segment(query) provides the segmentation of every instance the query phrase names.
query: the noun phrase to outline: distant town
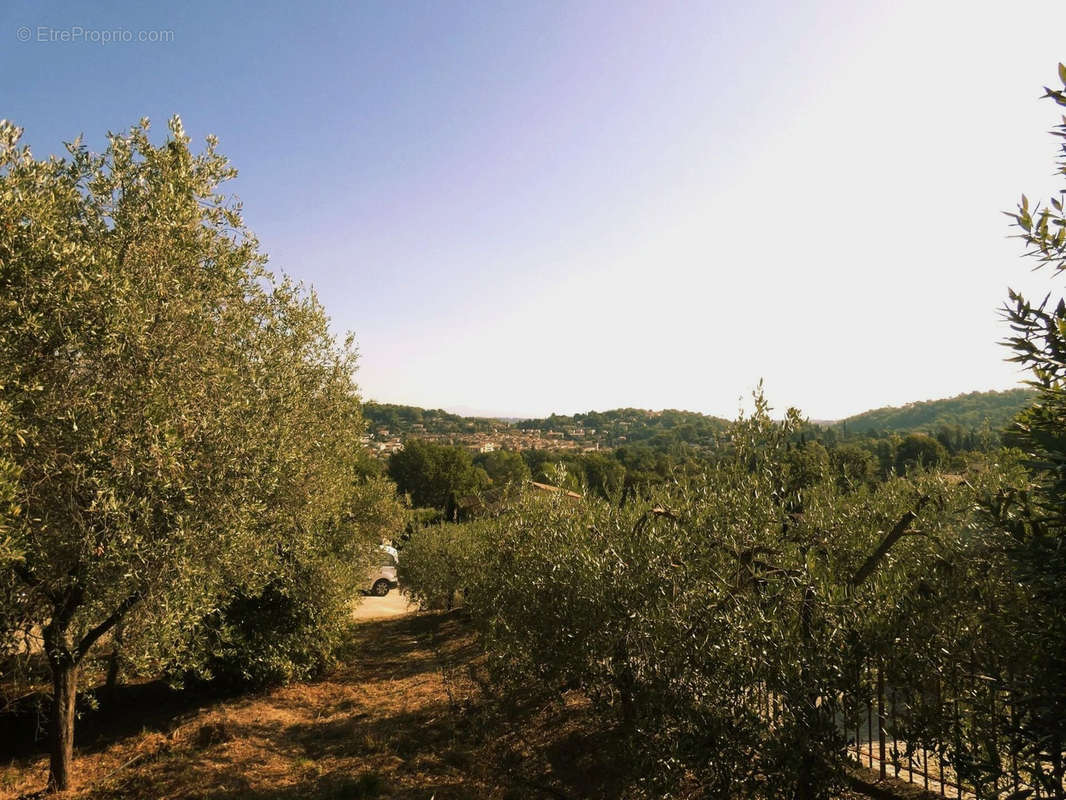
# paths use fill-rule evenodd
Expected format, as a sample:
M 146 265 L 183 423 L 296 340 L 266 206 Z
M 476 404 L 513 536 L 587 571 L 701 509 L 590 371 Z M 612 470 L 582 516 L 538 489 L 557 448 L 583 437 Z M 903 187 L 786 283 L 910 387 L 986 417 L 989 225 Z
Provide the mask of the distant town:
M 489 430 L 460 433 L 437 433 L 427 430 L 423 423 L 412 424 L 410 431 L 402 432 L 383 427 L 368 432 L 364 437 L 364 441 L 375 454 L 385 457 L 402 449 L 405 437 L 415 437 L 436 443 L 462 447 L 474 453 L 489 453 L 498 450 L 571 450 L 584 453 L 597 451 L 607 446 L 607 436 L 593 428 L 573 427 L 562 430 L 519 429 L 501 423 L 501 427 Z M 612 442 L 625 441 L 626 436 L 614 436 Z

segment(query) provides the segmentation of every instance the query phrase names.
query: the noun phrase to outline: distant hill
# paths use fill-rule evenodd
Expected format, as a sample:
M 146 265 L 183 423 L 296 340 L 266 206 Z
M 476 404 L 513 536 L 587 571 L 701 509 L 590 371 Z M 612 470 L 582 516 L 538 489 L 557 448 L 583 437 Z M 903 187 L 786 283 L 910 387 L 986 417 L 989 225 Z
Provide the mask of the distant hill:
M 546 418 L 522 420 L 515 424 L 520 430 L 567 431 L 577 428 L 597 432 L 593 435 L 606 446 L 615 447 L 625 444 L 643 443 L 655 445 L 666 445 L 675 442 L 697 445 L 713 445 L 716 436 L 726 430 L 729 424 L 727 420 L 695 412 L 670 409 L 659 411 L 629 408 L 597 412 L 593 411 L 571 415 L 552 415 Z
M 680 443 L 698 446 L 712 446 L 729 425 L 728 420 L 695 412 L 670 409 L 659 411 L 630 408 L 565 415 L 554 414 L 540 419 L 510 419 L 463 416 L 442 410 L 367 401 L 363 408 L 371 434 L 386 428 L 392 437 L 436 435 L 464 439 L 464 435 L 521 431 L 589 445 L 611 448 L 642 443 L 660 449 Z M 957 426 L 966 430 L 980 430 L 987 424 L 994 430 L 1002 430 L 1017 413 L 1033 402 L 1036 393 L 1028 388 L 1003 391 L 972 392 L 945 399 L 917 402 L 902 406 L 875 409 L 838 421 L 814 422 L 817 426 L 851 434 L 882 433 L 935 432 L 943 426 Z
M 488 432 L 507 424 L 500 421 L 486 418 L 461 416 L 438 409 L 423 409 L 418 407 L 368 401 L 363 404 L 363 415 L 368 420 L 370 432 L 383 428 L 387 429 L 394 434 L 423 433 L 442 434 L 456 434 L 480 432 Z
M 967 429 L 979 429 L 988 424 L 994 430 L 1004 429 L 1014 416 L 1033 402 L 1036 395 L 1035 390 L 1020 388 L 1003 391 L 970 392 L 946 399 L 910 403 L 900 407 L 886 407 L 868 411 L 831 424 L 836 428 L 845 429 L 849 433 L 934 431 L 943 426 L 957 426 Z

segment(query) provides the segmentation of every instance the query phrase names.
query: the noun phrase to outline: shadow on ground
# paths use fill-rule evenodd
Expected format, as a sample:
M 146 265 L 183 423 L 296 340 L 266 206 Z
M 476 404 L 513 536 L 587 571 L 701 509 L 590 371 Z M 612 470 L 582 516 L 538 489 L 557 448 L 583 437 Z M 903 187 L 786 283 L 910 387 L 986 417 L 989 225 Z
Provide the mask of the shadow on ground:
M 161 680 L 117 686 L 112 697 L 102 700 L 102 686 L 79 693 L 77 708 L 76 747 L 82 753 L 96 752 L 144 731 L 166 731 L 172 729 L 176 721 L 209 705 L 234 696 L 233 692 L 201 687 L 197 689 L 177 690 Z M 47 721 L 52 698 L 42 691 L 24 697 L 0 717 L 0 751 L 15 759 L 47 754 Z
M 76 767 L 80 789 L 73 797 L 115 800 L 156 797 L 225 800 L 323 800 L 379 797 L 428 800 L 555 798 L 610 798 L 624 796 L 628 772 L 613 738 L 592 720 L 587 703 L 513 704 L 492 696 L 472 676 L 479 671 L 479 654 L 462 612 L 416 614 L 355 624 L 343 650 L 340 667 L 320 680 L 237 697 L 200 692 L 176 692 L 159 683 L 125 688 L 114 704 L 79 720 Z M 38 742 L 5 774 L 0 766 L 0 787 L 13 787 L 12 797 L 42 784 L 47 765 Z

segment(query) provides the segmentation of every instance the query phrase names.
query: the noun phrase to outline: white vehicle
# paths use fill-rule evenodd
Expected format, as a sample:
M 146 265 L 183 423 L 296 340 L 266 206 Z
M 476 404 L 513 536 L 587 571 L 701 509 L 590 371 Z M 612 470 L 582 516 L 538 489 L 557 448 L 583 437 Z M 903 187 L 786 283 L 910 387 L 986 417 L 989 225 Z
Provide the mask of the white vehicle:
M 387 545 L 381 545 L 376 551 L 375 556 L 377 560 L 377 564 L 370 577 L 372 583 L 369 592 L 372 596 L 382 597 L 387 595 L 389 591 L 398 585 L 397 573 L 398 561 L 398 552 L 394 547 Z

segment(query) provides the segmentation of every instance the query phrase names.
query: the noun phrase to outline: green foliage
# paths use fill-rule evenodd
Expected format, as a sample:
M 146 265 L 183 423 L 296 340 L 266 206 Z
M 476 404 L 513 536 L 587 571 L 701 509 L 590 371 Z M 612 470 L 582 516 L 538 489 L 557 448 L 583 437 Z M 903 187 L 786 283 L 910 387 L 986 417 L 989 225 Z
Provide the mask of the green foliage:
M 595 452 L 585 454 L 581 457 L 580 464 L 585 489 L 607 500 L 612 500 L 620 496 L 625 484 L 626 474 L 626 469 L 620 461 L 608 453 Z
M 152 145 L 146 119 L 125 134 L 111 134 L 106 152 L 93 155 L 79 141 L 68 145 L 68 157 L 37 160 L 19 141 L 21 130 L 0 122 L 0 400 L 10 419 L 3 475 L 15 481 L 14 502 L 22 512 L 7 519 L 11 551 L 21 554 L 11 571 L 2 573 L 2 620 L 8 629 L 42 630 L 54 685 L 52 784 L 69 785 L 77 666 L 100 638 L 122 621 L 130 659 L 147 668 L 185 653 L 189 629 L 234 591 L 252 595 L 284 578 L 291 554 L 314 552 L 320 531 L 340 524 L 348 509 L 359 506 L 363 423 L 353 375 L 356 357 L 350 341 L 338 346 L 314 295 L 265 271 L 265 258 L 241 219 L 239 207 L 218 190 L 235 172 L 209 138 L 203 153 L 192 153 L 179 119 L 173 118 L 164 144 Z
M 851 443 L 845 443 L 835 447 L 830 455 L 831 468 L 840 488 L 845 491 L 871 485 L 875 482 L 877 473 L 877 461 L 873 453 L 858 445 Z
M 1034 396 L 1032 390 L 1020 388 L 1002 391 L 970 392 L 946 399 L 910 403 L 901 407 L 888 407 L 866 411 L 835 424 L 851 434 L 878 432 L 887 433 L 934 432 L 941 428 L 955 426 L 971 431 L 978 431 L 986 427 L 999 431 L 1005 429 L 1015 416 L 1033 402 Z
M 897 474 L 903 475 L 915 467 L 933 468 L 946 460 L 947 453 L 944 447 L 934 438 L 924 434 L 909 434 L 897 445 L 895 460 L 895 470 Z
M 559 486 L 575 492 L 587 491 L 605 499 L 615 500 L 621 495 L 626 485 L 627 470 L 616 452 L 604 451 L 581 454 L 565 451 L 528 450 L 521 453 L 529 467 L 533 480 Z M 559 479 L 559 466 L 562 466 L 562 483 Z
M 269 283 L 252 240 L 214 187 L 233 173 L 210 142 L 205 153 L 194 157 L 176 118 L 167 144 L 154 148 L 142 123 L 125 136 L 112 135 L 107 153 L 93 156 L 77 143 L 69 145 L 70 159 L 38 161 L 18 141 L 18 129 L 0 126 L 0 262 L 5 266 L 1 300 L 0 372 L 4 377 L 4 397 L 22 434 L 11 451 L 20 470 L 19 501 L 26 511 L 14 535 L 25 555 L 14 577 L 26 590 L 15 612 L 28 624 L 47 624 L 48 654 L 64 662 L 79 661 L 117 611 L 156 615 L 158 644 L 168 643 L 190 609 L 210 602 L 214 593 L 255 557 L 262 484 L 273 485 L 275 464 L 265 457 L 272 433 L 251 420 L 248 409 L 274 409 L 263 384 L 272 343 L 284 344 L 287 358 L 308 330 L 299 317 L 317 312 L 294 297 L 292 286 Z M 281 331 L 289 318 L 299 329 L 291 338 Z
M 500 420 L 460 416 L 438 409 L 424 409 L 416 407 L 367 401 L 363 406 L 363 413 L 373 431 L 383 427 L 395 435 L 403 435 L 423 433 L 430 434 L 452 434 L 482 432 L 490 432 L 507 424 Z
M 891 614 L 893 600 L 939 551 L 959 543 L 972 502 L 965 487 L 926 476 L 881 484 L 839 484 L 821 444 L 792 444 L 801 420 L 793 411 L 779 424 L 759 396 L 754 416 L 739 421 L 728 433 L 729 451 L 697 478 L 652 488 L 646 502 L 610 503 L 592 495 L 577 503 L 563 495 L 532 495 L 512 511 L 484 524 L 479 558 L 456 558 L 460 532 L 435 545 L 450 559 L 448 569 L 428 567 L 438 555 L 428 545 L 417 560 L 424 575 L 447 574 L 446 588 L 465 587 L 467 603 L 501 681 L 553 694 L 570 688 L 585 691 L 602 714 L 622 725 L 657 792 L 685 771 L 697 774 L 710 794 L 750 792 L 772 796 L 825 796 L 837 782 L 845 756 L 835 719 L 855 714 L 858 665 L 892 647 L 878 623 Z M 887 536 L 901 522 L 922 527 L 923 537 Z M 766 709 L 771 697 L 778 710 L 775 724 L 768 724 Z
M 1009 561 L 1028 602 L 1007 618 L 1021 658 L 1014 660 L 1008 685 L 1020 716 L 1020 732 L 1033 754 L 1041 754 L 1051 764 L 1052 778 L 1047 787 L 1062 795 L 1066 772 L 1061 753 L 1066 749 L 1066 592 L 1066 502 L 1066 311 L 1066 300 L 1051 301 L 1050 295 L 1034 304 L 1012 289 L 1004 311 L 1012 332 L 1006 343 L 1013 352 L 1012 360 L 1029 370 L 1036 403 L 1020 417 L 1009 438 L 1024 451 L 1032 476 L 1033 490 L 987 499 L 989 512 L 1009 538 Z M 1046 205 L 1032 204 L 1024 194 L 1015 213 L 1010 214 L 1026 247 L 1026 256 L 1058 275 L 1066 270 L 1066 217 L 1061 196 L 1050 198 Z M 1066 115 L 1051 133 L 1061 140 L 1056 167 L 1057 174 L 1066 179 Z M 1046 89 L 1046 97 L 1066 108 L 1066 67 L 1060 64 L 1059 75 L 1064 89 Z
M 348 628 L 353 600 L 364 587 L 374 554 L 373 546 L 386 534 L 400 530 L 404 516 L 391 483 L 379 478 L 368 478 L 353 492 L 351 504 L 338 521 L 321 526 L 314 537 L 288 545 L 269 583 L 256 590 L 238 589 L 221 607 L 206 616 L 189 642 L 190 651 L 199 654 L 193 671 L 198 675 L 232 687 L 260 687 L 311 678 L 333 664 L 334 654 Z
M 475 466 L 471 454 L 461 448 L 438 444 L 415 438 L 406 440 L 403 449 L 390 456 L 388 470 L 389 475 L 395 482 L 399 491 L 410 496 L 411 504 L 416 507 L 432 507 L 444 511 L 448 519 L 454 519 L 458 512 L 460 501 L 485 489 L 489 484 L 489 478 L 484 469 Z
M 7 454 L 14 443 L 16 433 L 13 429 L 14 425 L 8 407 L 0 402 L 0 568 L 6 568 L 13 562 L 21 558 L 22 554 L 17 548 L 12 537 L 12 529 L 17 524 L 16 519 L 20 511 L 17 501 L 17 491 L 20 468 Z
M 513 428 L 536 432 L 559 444 L 556 449 L 525 449 L 520 452 L 534 481 L 557 484 L 571 491 L 591 493 L 614 502 L 628 502 L 680 478 L 699 474 L 729 450 L 725 421 L 693 412 L 620 409 L 610 411 L 518 421 Z M 1000 429 L 1032 395 L 1029 389 L 1008 392 L 976 392 L 947 400 L 912 404 L 901 409 L 879 409 L 833 425 L 801 423 L 791 435 L 795 446 L 826 454 L 842 485 L 884 480 L 919 463 L 940 464 L 959 472 L 978 453 L 987 453 L 1001 446 Z M 489 430 L 505 433 L 511 424 L 504 420 L 480 420 L 410 407 L 375 405 L 378 419 L 389 424 L 391 433 L 458 434 Z M 453 505 L 446 490 L 435 501 L 448 519 L 465 518 L 505 505 L 495 490 L 472 501 L 476 492 L 468 492 Z M 414 487 L 430 483 L 424 470 L 434 468 L 431 460 L 413 466 L 401 483 Z M 938 444 L 922 439 L 908 441 L 902 454 L 898 451 L 905 437 L 895 431 L 932 436 Z M 479 455 L 474 463 L 492 470 L 492 459 Z M 561 464 L 566 477 L 555 477 Z M 499 489 L 498 479 L 490 485 Z
M 423 607 L 432 609 L 451 608 L 459 596 L 465 593 L 469 583 L 489 557 L 486 529 L 483 523 L 431 525 L 414 532 L 404 547 L 399 566 L 399 581 L 404 591 Z
M 510 487 L 520 487 L 531 480 L 530 470 L 521 454 L 514 451 L 496 450 L 489 453 L 480 454 L 474 459 L 474 463 L 485 471 L 493 487 L 499 488 Z
M 597 430 L 597 438 L 607 447 L 615 447 L 625 443 L 642 443 L 664 449 L 680 444 L 711 446 L 728 424 L 726 420 L 694 412 L 669 409 L 658 412 L 631 408 L 592 412 L 570 416 L 553 414 L 547 418 L 525 420 L 515 423 L 519 429 L 564 432 L 574 428 Z
M 816 485 L 823 481 L 827 476 L 830 470 L 830 456 L 825 447 L 816 440 L 804 443 L 788 452 L 785 458 L 788 471 L 788 485 L 794 491 L 801 491 Z
M 292 572 L 285 579 L 276 579 L 254 594 L 239 592 L 229 598 L 224 607 L 208 617 L 197 633 L 197 646 L 208 648 L 209 655 L 202 667 L 204 675 L 230 687 L 251 688 L 280 684 L 313 676 L 329 666 L 332 646 L 336 636 L 337 608 L 323 607 L 323 600 L 336 602 L 338 596 L 303 592 L 311 586 L 312 575 Z

